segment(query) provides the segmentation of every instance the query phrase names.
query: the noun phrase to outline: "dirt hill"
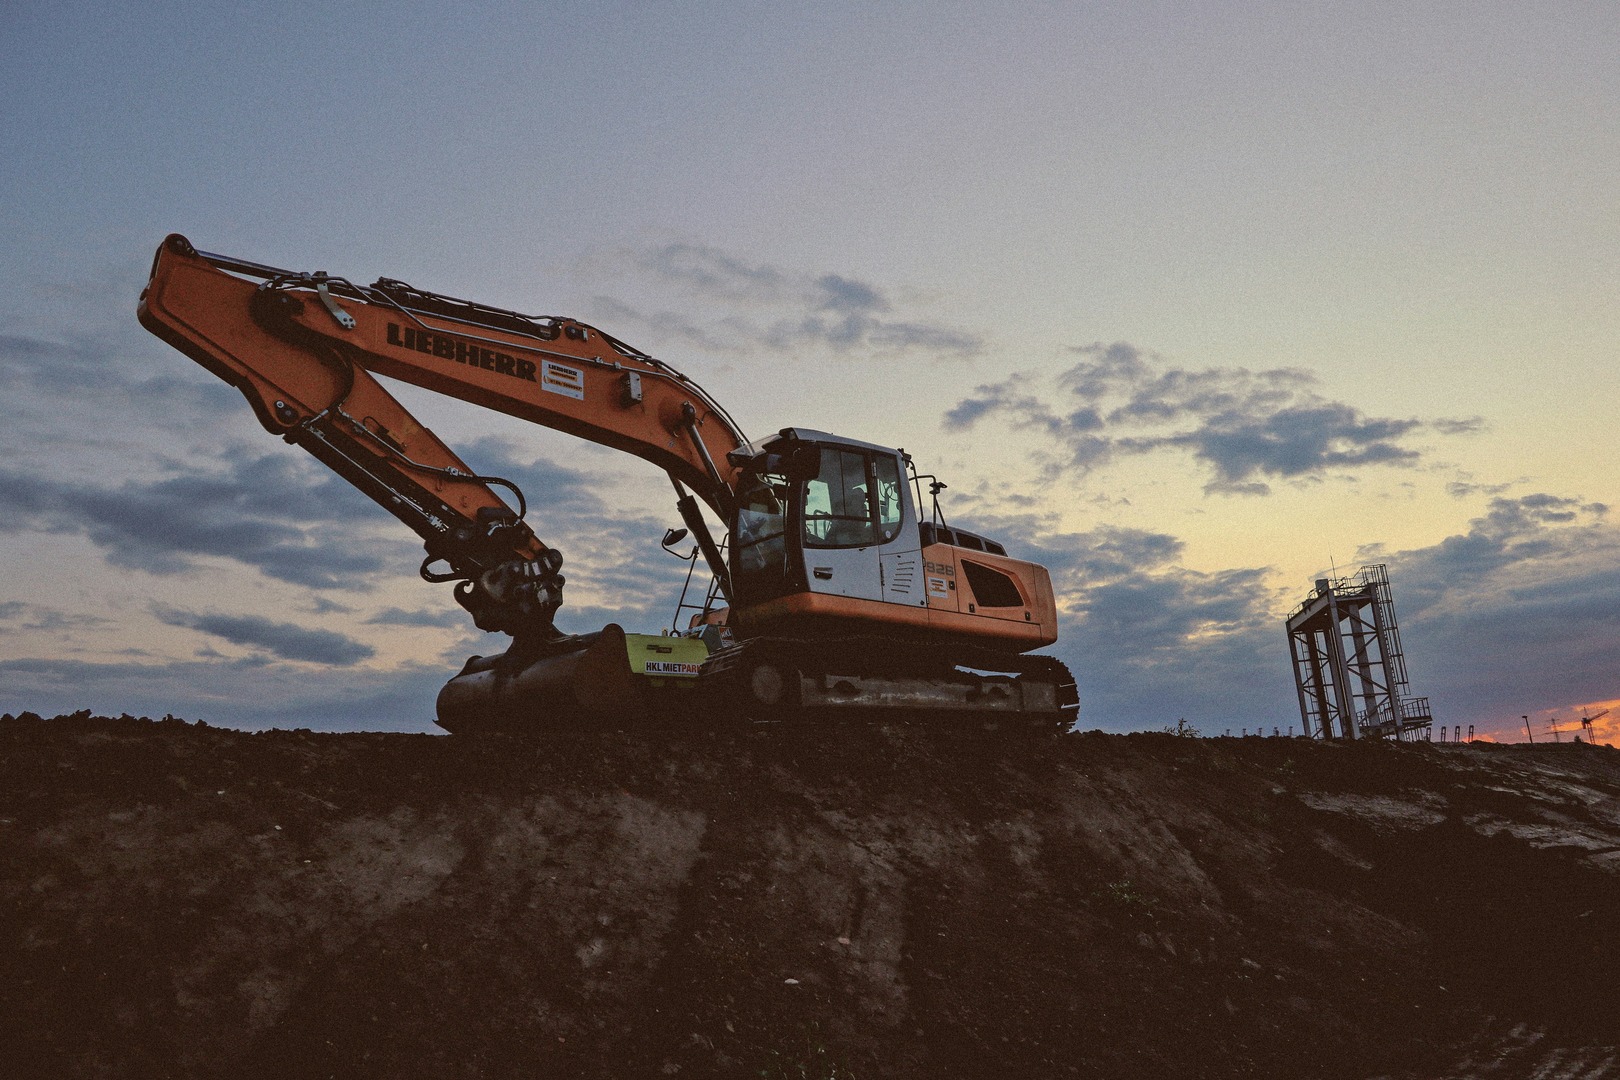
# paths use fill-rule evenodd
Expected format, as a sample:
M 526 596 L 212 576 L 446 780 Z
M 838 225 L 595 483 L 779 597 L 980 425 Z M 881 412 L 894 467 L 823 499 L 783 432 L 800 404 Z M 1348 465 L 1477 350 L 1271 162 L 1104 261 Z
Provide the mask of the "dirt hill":
M 616 731 L 557 735 L 527 743 L 387 734 L 243 733 L 183 723 L 77 717 L 0 717 L 0 1052 L 7 1077 L 466 1077 L 1620 1077 L 1620 752 L 1591 746 L 1328 745 L 1300 740 L 1081 735 L 1057 737 L 919 727 Z

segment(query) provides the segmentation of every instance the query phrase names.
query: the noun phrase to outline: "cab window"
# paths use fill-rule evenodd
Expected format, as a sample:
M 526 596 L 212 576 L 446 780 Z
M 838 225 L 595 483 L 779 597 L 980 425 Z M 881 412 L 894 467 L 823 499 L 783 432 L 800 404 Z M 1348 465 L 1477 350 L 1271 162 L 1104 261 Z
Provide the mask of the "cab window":
M 819 474 L 804 485 L 803 541 L 810 547 L 858 547 L 886 543 L 899 534 L 902 521 L 902 481 L 897 457 L 839 448 L 822 448 Z
M 787 573 L 783 503 L 788 488 L 781 477 L 760 477 L 745 489 L 739 501 L 733 535 L 733 575 L 743 584 L 771 584 L 785 579 Z
M 873 468 L 876 485 L 875 493 L 878 529 L 882 542 L 886 543 L 896 537 L 900 530 L 902 518 L 902 483 L 897 459 L 886 454 L 873 458 Z
M 852 547 L 873 545 L 876 541 L 867 470 L 867 455 L 856 451 L 826 448 L 821 451 L 821 467 L 818 475 L 806 484 L 804 506 L 804 538 L 807 545 L 818 547 Z

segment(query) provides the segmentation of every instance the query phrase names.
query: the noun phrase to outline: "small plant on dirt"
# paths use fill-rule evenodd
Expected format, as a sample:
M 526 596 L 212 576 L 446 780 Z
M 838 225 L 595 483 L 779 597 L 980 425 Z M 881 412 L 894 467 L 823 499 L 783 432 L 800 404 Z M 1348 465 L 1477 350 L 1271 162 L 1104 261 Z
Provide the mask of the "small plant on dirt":
M 812 1024 L 803 1034 L 801 1045 L 794 1050 L 773 1050 L 769 1052 L 766 1066 L 761 1068 L 758 1075 L 765 1080 L 856 1080 L 854 1072 L 835 1058 L 822 1038 L 816 1025 Z
M 1249 825 L 1262 828 L 1268 827 L 1272 821 L 1272 815 L 1264 806 L 1252 805 L 1241 805 L 1235 809 L 1234 816 L 1239 820 Z
M 1122 879 L 1094 888 L 1089 897 L 1089 905 L 1101 914 L 1113 916 L 1127 922 L 1154 918 L 1155 898 L 1144 892 L 1128 879 Z
M 1184 717 L 1178 719 L 1174 725 L 1166 725 L 1161 729 L 1164 733 L 1180 737 L 1196 738 L 1202 734 L 1196 726 L 1190 724 Z

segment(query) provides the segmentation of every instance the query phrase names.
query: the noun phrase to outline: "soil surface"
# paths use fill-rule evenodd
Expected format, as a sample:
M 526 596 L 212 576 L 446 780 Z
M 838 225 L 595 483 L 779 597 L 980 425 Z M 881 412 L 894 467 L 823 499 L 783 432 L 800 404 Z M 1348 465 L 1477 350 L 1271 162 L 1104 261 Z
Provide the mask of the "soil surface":
M 931 1077 L 1620 1077 L 1620 751 L 1594 746 L 1335 745 L 1298 740 L 1029 734 L 916 726 L 609 730 L 515 741 L 387 734 L 243 733 L 181 722 L 76 717 L 0 717 L 0 1056 L 6 1077 Z

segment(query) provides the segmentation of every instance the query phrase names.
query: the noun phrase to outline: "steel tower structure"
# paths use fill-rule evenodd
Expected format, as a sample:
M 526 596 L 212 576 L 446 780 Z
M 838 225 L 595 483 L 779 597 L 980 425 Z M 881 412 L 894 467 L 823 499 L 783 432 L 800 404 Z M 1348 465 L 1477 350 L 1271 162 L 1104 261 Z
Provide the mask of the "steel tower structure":
M 1334 739 L 1385 738 L 1416 740 L 1427 737 L 1432 721 L 1427 697 L 1409 697 L 1409 683 L 1385 564 L 1363 566 L 1354 578 L 1318 579 L 1313 591 L 1285 621 L 1305 733 L 1312 738 Z

